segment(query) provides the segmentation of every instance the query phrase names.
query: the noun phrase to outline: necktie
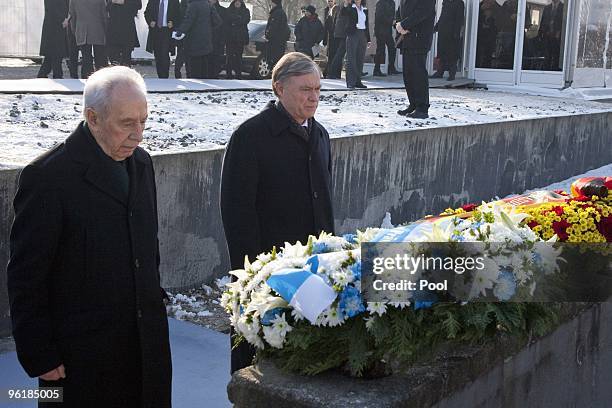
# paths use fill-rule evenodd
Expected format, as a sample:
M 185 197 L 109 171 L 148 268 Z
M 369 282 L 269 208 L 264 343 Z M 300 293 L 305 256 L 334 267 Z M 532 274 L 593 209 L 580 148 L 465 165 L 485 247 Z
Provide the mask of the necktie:
M 158 17 L 157 26 L 160 27 L 164 26 L 165 6 L 165 0 L 160 0 L 159 8 L 158 13 Z

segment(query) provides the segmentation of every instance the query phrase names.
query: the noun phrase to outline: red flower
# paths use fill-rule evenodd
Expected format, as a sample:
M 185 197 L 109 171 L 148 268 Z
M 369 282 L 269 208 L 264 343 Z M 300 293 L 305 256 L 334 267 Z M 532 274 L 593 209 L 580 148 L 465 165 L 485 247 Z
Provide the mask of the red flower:
M 583 195 L 581 195 L 570 199 L 570 201 L 576 201 L 581 202 L 590 201 L 590 198 Z
M 554 231 L 557 235 L 560 241 L 566 241 L 568 238 L 568 234 L 566 233 L 566 229 L 571 226 L 570 225 L 566 220 L 562 220 L 560 221 L 556 221 L 552 223 L 552 227 Z
M 470 203 L 471 204 L 466 204 L 461 207 L 463 210 L 467 212 L 471 212 L 475 210 L 477 206 L 478 205 L 474 204 Z
M 600 233 L 605 237 L 607 242 L 612 242 L 612 216 L 607 216 L 609 217 L 602 218 L 601 220 L 597 225 L 597 227 Z
M 531 221 L 527 223 L 528 227 L 532 229 L 540 224 L 534 220 Z
M 562 216 L 564 211 L 562 206 L 556 206 L 552 208 L 552 211 L 556 213 L 558 216 Z
M 604 185 L 609 189 L 607 190 L 612 190 L 612 177 L 606 177 L 605 180 Z

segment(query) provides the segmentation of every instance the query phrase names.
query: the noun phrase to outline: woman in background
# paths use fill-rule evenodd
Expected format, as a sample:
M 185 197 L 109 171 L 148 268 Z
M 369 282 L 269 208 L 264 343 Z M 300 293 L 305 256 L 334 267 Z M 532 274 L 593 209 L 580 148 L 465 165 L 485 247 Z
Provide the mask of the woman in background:
M 244 47 L 249 43 L 248 24 L 250 20 L 250 12 L 241 0 L 234 0 L 227 9 L 227 25 L 228 29 L 226 41 L 227 59 L 227 65 L 226 70 L 228 79 L 242 79 L 242 55 Z

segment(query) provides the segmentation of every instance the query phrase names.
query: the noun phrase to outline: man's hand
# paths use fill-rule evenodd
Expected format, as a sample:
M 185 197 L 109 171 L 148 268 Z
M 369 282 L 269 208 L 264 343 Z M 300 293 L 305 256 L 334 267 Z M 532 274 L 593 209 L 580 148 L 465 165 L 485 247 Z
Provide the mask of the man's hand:
M 67 18 L 62 21 L 62 26 L 64 29 L 68 27 L 69 23 L 69 18 Z
M 65 371 L 63 364 L 58 367 L 38 377 L 41 379 L 47 381 L 56 381 L 62 378 L 66 378 Z
M 174 28 L 173 27 L 173 23 L 172 21 L 168 21 L 167 23 L 167 27 L 170 29 Z
M 402 27 L 401 22 L 398 22 L 395 27 L 397 32 L 402 35 L 408 34 L 409 32 L 409 30 L 406 30 Z
M 155 21 L 151 21 L 149 25 L 150 25 L 151 28 L 154 28 L 156 26 L 156 22 Z

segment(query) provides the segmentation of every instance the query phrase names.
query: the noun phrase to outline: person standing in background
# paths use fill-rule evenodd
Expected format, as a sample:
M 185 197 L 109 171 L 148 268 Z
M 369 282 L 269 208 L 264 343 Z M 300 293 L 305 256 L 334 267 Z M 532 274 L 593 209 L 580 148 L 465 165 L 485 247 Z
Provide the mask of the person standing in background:
M 138 12 L 142 8 L 142 4 L 141 0 L 110 0 L 107 5 L 109 18 L 107 37 L 107 50 L 110 62 L 114 65 L 118 65 L 131 66 L 131 56 L 133 49 L 140 46 L 137 34 L 135 22 Z
M 539 33 L 545 45 L 545 54 L 546 60 L 544 69 L 552 71 L 559 71 L 563 69 L 560 65 L 561 41 L 561 37 L 563 25 L 564 5 L 560 0 L 552 0 L 552 3 L 547 5 L 542 12 L 542 18 L 540 24 Z
M 178 0 L 149 0 L 144 13 L 145 19 L 149 27 L 146 49 L 149 52 L 154 54 L 157 73 L 159 78 L 169 78 L 170 56 L 172 51 L 171 46 L 171 33 L 179 13 L 179 4 Z
M 434 31 L 435 11 L 435 0 L 402 0 L 397 15 L 396 30 L 400 36 L 398 45 L 401 49 L 403 65 L 403 79 L 409 103 L 407 108 L 399 110 L 398 114 L 417 119 L 423 119 L 428 118 L 429 100 L 429 84 L 426 64 L 427 54 L 430 50 Z
M 176 57 L 174 63 L 174 75 L 176 79 L 182 79 L 182 75 L 181 71 L 184 64 L 186 73 L 187 78 L 191 77 L 190 72 L 188 60 L 185 55 L 184 42 L 182 41 L 172 39 L 171 41 L 173 45 L 176 50 Z M 181 24 L 183 19 L 186 11 L 189 0 L 180 0 L 179 8 L 179 12 L 176 18 L 176 24 L 178 28 Z
M 71 26 L 70 21 L 70 17 L 69 13 L 65 21 L 66 29 L 66 42 L 68 58 L 67 63 L 71 79 L 79 79 L 78 71 L 79 53 L 79 49 L 76 43 L 76 38 Z
M 265 32 L 265 37 L 268 42 L 268 49 L 270 65 L 273 68 L 277 61 L 285 54 L 287 41 L 290 39 L 290 29 L 287 20 L 287 16 L 282 6 L 282 0 L 271 0 L 274 5 L 270 11 Z
M 388 51 L 388 64 L 387 75 L 399 74 L 400 72 L 395 69 L 396 47 L 392 32 L 395 19 L 395 2 L 392 0 L 379 0 L 376 5 L 375 14 L 375 24 L 374 29 L 376 40 L 376 45 L 375 66 L 373 76 L 377 76 L 382 77 L 386 76 L 380 69 L 380 65 L 385 63 L 385 47 Z
M 464 4 L 462 0 L 444 0 L 440 17 L 433 30 L 438 32 L 437 49 L 438 56 L 440 59 L 440 65 L 439 70 L 432 75 L 432 78 L 443 78 L 444 72 L 449 71 L 448 81 L 454 81 L 457 69 L 457 63 L 460 57 L 461 45 L 461 32 L 464 22 Z
M 43 61 L 37 76 L 39 78 L 47 78 L 52 71 L 54 79 L 63 79 L 63 73 L 62 64 L 63 58 L 67 55 L 66 28 L 68 24 L 68 12 L 69 4 L 68 0 L 44 0 L 44 11 L 45 11 L 42 29 L 40 49 L 40 55 L 44 57 Z
M 338 42 L 334 35 L 336 19 L 339 8 L 334 2 L 336 0 L 327 0 L 327 6 L 324 10 L 324 32 L 323 45 L 327 47 L 327 64 L 323 74 L 324 78 L 328 78 L 330 65 L 334 58 L 338 46 Z
M 70 22 L 72 30 L 75 34 L 77 47 L 78 46 L 82 56 L 81 78 L 88 78 L 94 71 L 94 63 L 96 71 L 108 65 L 108 62 L 105 48 L 106 42 L 107 17 L 106 0 L 70 0 L 69 6 Z
M 351 0 L 343 0 L 343 4 L 339 8 L 336 14 L 336 19 L 334 29 L 334 37 L 338 45 L 332 62 L 328 61 L 331 65 L 328 69 L 328 79 L 340 79 L 346 51 L 347 28 L 350 23 L 350 16 L 347 12 L 348 8 L 352 7 Z
M 225 22 L 227 18 L 227 9 L 220 4 L 218 0 L 209 0 L 212 7 L 215 9 L 221 20 L 221 24 L 217 29 L 213 30 L 212 37 L 213 35 L 213 51 L 210 59 L 209 60 L 209 78 L 218 79 L 219 74 L 224 65 L 225 59 L 225 50 L 227 31 L 227 27 Z
M 232 79 L 242 79 L 242 55 L 244 48 L 249 42 L 248 24 L 250 20 L 250 13 L 248 9 L 245 5 L 242 0 L 234 0 L 229 6 L 227 10 L 227 36 L 226 41 L 227 57 L 226 68 L 227 78 Z
M 345 9 L 349 17 L 349 24 L 347 30 L 347 42 L 346 40 L 347 58 L 346 83 L 348 89 L 361 88 L 368 88 L 361 81 L 363 67 L 366 49 L 370 42 L 368 11 L 363 0 L 353 0 L 352 7 Z
M 313 47 L 321 42 L 324 37 L 324 28 L 316 12 L 316 8 L 312 5 L 309 5 L 304 8 L 305 12 L 304 16 L 300 18 L 296 25 L 294 30 L 295 36 L 295 50 L 309 56 L 314 59 L 315 55 L 313 51 Z
M 214 30 L 221 26 L 221 19 L 214 8 L 210 4 L 208 0 L 190 0 L 181 25 L 177 28 L 176 32 L 178 36 L 185 34 L 184 45 L 185 54 L 189 61 L 189 69 L 191 74 L 191 78 L 204 79 L 208 77 L 209 60 L 213 50 L 212 38 Z

